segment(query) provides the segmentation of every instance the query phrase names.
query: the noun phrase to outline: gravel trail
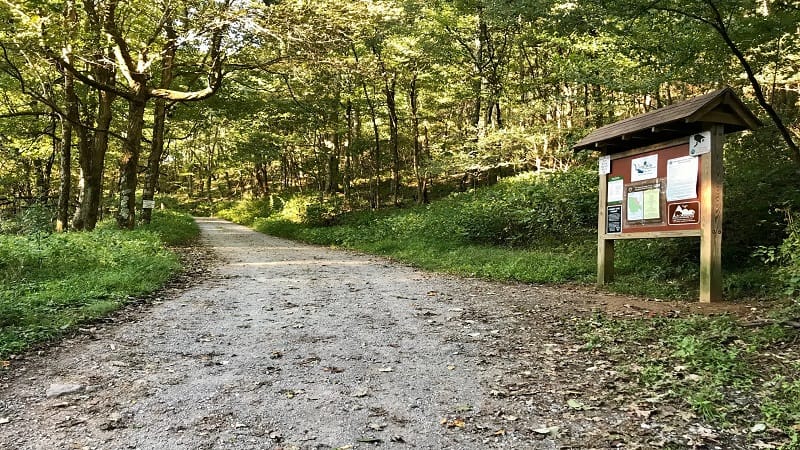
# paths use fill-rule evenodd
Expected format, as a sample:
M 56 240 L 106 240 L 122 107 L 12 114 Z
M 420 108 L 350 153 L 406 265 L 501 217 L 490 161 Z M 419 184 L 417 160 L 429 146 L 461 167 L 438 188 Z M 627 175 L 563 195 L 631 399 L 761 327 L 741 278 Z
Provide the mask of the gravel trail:
M 565 311 L 589 311 L 602 297 L 590 291 L 495 283 L 430 274 L 379 258 L 299 244 L 257 233 L 218 219 L 199 219 L 203 242 L 219 259 L 210 276 L 178 292 L 168 293 L 121 323 L 99 324 L 53 347 L 12 362 L 12 369 L 0 375 L 0 449 L 301 449 L 360 448 L 475 449 L 495 447 L 528 449 L 607 448 L 627 442 L 626 448 L 646 448 L 657 436 L 643 427 L 623 399 L 603 401 L 591 393 L 608 392 L 624 382 L 608 361 L 594 361 L 564 329 Z

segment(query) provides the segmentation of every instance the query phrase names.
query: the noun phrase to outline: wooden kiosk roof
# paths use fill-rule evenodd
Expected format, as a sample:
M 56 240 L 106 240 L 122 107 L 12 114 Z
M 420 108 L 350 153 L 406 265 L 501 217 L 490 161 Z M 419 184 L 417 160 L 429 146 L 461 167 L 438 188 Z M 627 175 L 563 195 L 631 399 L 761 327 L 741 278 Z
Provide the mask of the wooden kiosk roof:
M 574 151 L 590 149 L 609 154 L 650 145 L 689 135 L 700 131 L 709 124 L 723 124 L 725 134 L 756 128 L 762 125 L 758 118 L 742 102 L 735 94 L 731 88 L 727 87 L 694 98 L 598 128 L 575 144 Z

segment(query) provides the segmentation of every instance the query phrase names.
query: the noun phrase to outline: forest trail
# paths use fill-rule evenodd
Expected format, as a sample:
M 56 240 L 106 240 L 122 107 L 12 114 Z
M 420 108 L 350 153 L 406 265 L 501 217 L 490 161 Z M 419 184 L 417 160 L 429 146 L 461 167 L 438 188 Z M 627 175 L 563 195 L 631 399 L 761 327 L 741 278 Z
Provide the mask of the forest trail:
M 219 219 L 199 219 L 203 241 L 220 259 L 207 279 L 160 299 L 122 323 L 100 324 L 35 355 L 17 361 L 0 379 L 0 449 L 266 449 L 393 448 L 443 449 L 516 448 L 525 449 L 651 447 L 653 442 L 669 442 L 669 433 L 694 434 L 691 416 L 683 417 L 684 426 L 655 427 L 624 391 L 628 381 L 609 361 L 595 360 L 572 335 L 570 321 L 573 314 L 589 314 L 605 297 L 590 290 L 496 283 L 426 273 L 379 258 L 299 244 L 261 234 Z

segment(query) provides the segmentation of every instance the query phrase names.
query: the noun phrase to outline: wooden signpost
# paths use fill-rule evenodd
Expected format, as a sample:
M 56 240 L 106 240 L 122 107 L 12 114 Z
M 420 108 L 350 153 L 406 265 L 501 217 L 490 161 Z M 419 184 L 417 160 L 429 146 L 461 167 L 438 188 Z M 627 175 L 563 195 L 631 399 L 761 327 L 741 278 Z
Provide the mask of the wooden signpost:
M 761 123 L 728 87 L 720 90 L 597 129 L 575 145 L 575 151 L 590 149 L 600 151 L 598 222 L 598 284 L 607 284 L 614 279 L 614 241 L 624 239 L 700 237 L 700 302 L 722 301 L 721 251 L 723 208 L 723 145 L 726 134 L 758 127 Z

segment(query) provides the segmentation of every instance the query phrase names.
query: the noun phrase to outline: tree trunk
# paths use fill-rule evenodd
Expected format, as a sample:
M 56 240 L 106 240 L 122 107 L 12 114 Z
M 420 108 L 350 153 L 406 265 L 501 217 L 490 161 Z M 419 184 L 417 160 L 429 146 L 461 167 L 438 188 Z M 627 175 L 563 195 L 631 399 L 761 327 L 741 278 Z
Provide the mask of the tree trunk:
M 157 188 L 160 171 L 160 165 L 163 153 L 164 144 L 166 115 L 168 107 L 165 99 L 155 99 L 153 134 L 150 153 L 148 157 L 148 163 L 144 181 L 142 196 L 143 203 L 142 214 L 142 223 L 151 223 L 152 208 L 145 208 L 144 205 L 154 199 L 154 195 Z
M 69 121 L 62 118 L 61 154 L 60 161 L 60 188 L 57 211 L 56 228 L 56 232 L 64 232 L 68 227 L 69 204 L 71 189 L 71 155 L 72 135 L 73 125 Z M 67 75 L 65 78 L 65 89 L 68 89 L 67 85 L 72 83 L 71 76 Z
M 338 130 L 338 118 L 337 116 L 335 123 L 337 123 L 337 131 L 334 132 L 333 137 L 333 141 L 334 147 L 328 157 L 327 165 L 328 169 L 328 177 L 326 189 L 328 194 L 334 194 L 339 192 L 339 186 L 341 179 L 340 159 L 341 151 L 341 136 Z
M 377 208 L 380 204 L 380 184 L 381 180 L 380 175 L 380 158 L 381 154 L 380 149 L 380 136 L 375 105 L 369 94 L 366 82 L 362 80 L 361 84 L 363 91 L 370 113 L 374 137 L 374 147 L 372 153 L 372 169 L 370 188 L 370 204 L 373 209 Z M 352 51 L 357 65 L 359 60 L 357 51 L 355 45 L 351 45 Z
M 218 152 L 220 128 L 221 127 L 217 126 L 214 133 L 207 163 L 206 168 L 206 185 L 205 189 L 206 195 L 208 200 L 211 200 L 212 184 L 214 177 L 215 160 L 215 156 Z
M 345 152 L 345 164 L 343 178 L 343 186 L 345 199 L 349 200 L 351 196 L 351 181 L 352 173 L 351 175 L 352 166 L 351 157 L 354 140 L 354 132 L 353 109 L 352 101 L 348 99 L 346 107 L 347 137 L 347 146 Z
M 166 117 L 169 107 L 166 100 L 158 97 L 155 102 L 154 115 L 153 136 L 144 183 L 142 198 L 144 204 L 153 200 L 155 192 L 158 187 L 158 181 L 160 173 L 160 165 L 164 149 L 166 122 Z M 173 66 L 176 50 L 177 35 L 171 23 L 164 27 L 168 37 L 165 49 L 160 88 L 169 89 L 173 79 Z M 142 208 L 142 222 L 148 224 L 151 220 L 152 208 Z
M 390 189 L 394 206 L 399 205 L 400 178 L 400 163 L 399 150 L 398 127 L 399 129 L 396 101 L 396 92 L 397 72 L 390 74 L 382 57 L 382 53 L 378 47 L 373 45 L 372 50 L 377 59 L 381 72 L 384 84 L 384 93 L 386 101 L 387 113 L 389 120 L 390 142 L 390 146 L 392 158 L 392 177 Z
M 421 138 L 420 134 L 418 104 L 417 76 L 414 74 L 410 83 L 409 100 L 411 110 L 411 114 L 413 138 L 413 167 L 415 176 L 417 183 L 417 190 L 416 201 L 419 205 L 425 203 L 427 199 L 426 191 L 427 185 L 425 181 L 427 177 L 424 171 L 424 167 L 423 157 L 420 140 Z
M 136 223 L 135 210 L 136 205 L 135 196 L 137 185 L 138 166 L 141 150 L 141 142 L 145 111 L 148 97 L 144 84 L 141 84 L 133 98 L 128 100 L 128 117 L 127 136 L 124 142 L 122 155 L 120 163 L 119 194 L 118 210 L 116 219 L 118 227 L 124 229 L 133 229 Z
M 391 191 L 394 205 L 397 206 L 400 202 L 400 188 L 401 190 L 399 143 L 398 118 L 396 106 L 396 73 L 389 80 L 385 80 L 385 90 L 390 131 L 390 146 L 392 154 L 392 176 Z
M 377 117 L 374 103 L 369 96 L 367 90 L 366 83 L 363 85 L 364 91 L 370 112 L 374 138 L 374 145 L 372 153 L 372 161 L 373 169 L 371 187 L 371 196 L 370 201 L 372 208 L 378 208 L 380 205 L 380 185 L 381 181 L 380 172 L 381 163 L 380 158 L 381 154 L 380 149 L 380 138 L 379 129 L 377 121 Z
M 93 230 L 100 217 L 100 206 L 102 202 L 105 159 L 108 149 L 109 131 L 113 118 L 113 103 L 116 98 L 115 94 L 101 90 L 97 92 L 97 114 L 95 130 L 93 136 L 80 122 L 78 106 L 79 101 L 73 89 L 67 92 L 68 102 L 71 106 L 68 110 L 68 117 L 73 124 L 79 124 L 75 130 L 78 134 L 78 159 L 80 170 L 79 204 L 73 218 L 73 228 L 79 230 Z M 95 74 L 95 78 L 105 83 L 113 82 L 114 77 L 113 67 L 99 62 Z

